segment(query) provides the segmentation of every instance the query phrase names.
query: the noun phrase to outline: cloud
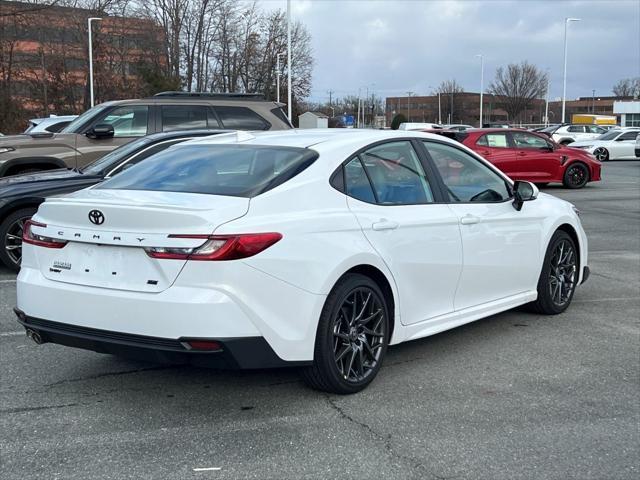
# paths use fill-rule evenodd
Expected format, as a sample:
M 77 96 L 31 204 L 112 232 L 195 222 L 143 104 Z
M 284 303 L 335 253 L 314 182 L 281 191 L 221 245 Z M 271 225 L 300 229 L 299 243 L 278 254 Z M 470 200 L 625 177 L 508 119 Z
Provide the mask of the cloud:
M 551 73 L 551 99 L 561 94 L 562 84 L 564 17 L 577 17 L 583 19 L 569 26 L 569 54 L 567 86 L 567 97 L 590 96 L 594 88 L 597 95 L 611 95 L 611 86 L 621 78 L 640 75 L 640 2 L 633 0 L 600 1 L 596 0 L 570 1 L 535 0 L 441 1 L 413 0 L 292 0 L 292 15 L 306 25 L 310 32 L 316 61 L 313 80 L 313 99 L 324 100 L 327 90 L 334 90 L 338 96 L 357 92 L 358 87 L 375 83 L 375 92 L 384 96 L 402 94 L 409 90 L 425 94 L 445 79 L 454 78 L 469 91 L 477 91 L 479 87 L 479 60 L 474 56 L 482 52 L 485 62 L 485 85 L 489 84 L 497 67 L 526 60 Z M 286 8 L 286 0 L 262 2 L 264 8 Z

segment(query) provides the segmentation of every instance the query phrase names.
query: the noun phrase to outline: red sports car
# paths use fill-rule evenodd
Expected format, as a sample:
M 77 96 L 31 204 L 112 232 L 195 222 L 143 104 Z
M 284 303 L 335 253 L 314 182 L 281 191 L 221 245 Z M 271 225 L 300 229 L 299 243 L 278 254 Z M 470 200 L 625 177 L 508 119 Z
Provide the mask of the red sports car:
M 488 160 L 514 180 L 524 180 L 544 185 L 553 182 L 562 183 L 565 187 L 574 189 L 584 187 L 588 182 L 599 181 L 601 177 L 601 163 L 584 150 L 561 145 L 556 143 L 548 137 L 535 133 L 518 129 L 473 129 L 455 133 L 456 139 Z

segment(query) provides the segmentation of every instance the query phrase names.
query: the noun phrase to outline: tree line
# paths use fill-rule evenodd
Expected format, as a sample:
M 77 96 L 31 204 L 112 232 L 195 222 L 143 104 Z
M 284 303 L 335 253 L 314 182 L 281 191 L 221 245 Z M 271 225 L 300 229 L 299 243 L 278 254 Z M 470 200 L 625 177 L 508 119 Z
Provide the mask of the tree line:
M 96 102 L 151 95 L 159 91 L 170 90 L 261 93 L 268 99 L 276 99 L 277 58 L 280 53 L 281 83 L 280 98 L 287 98 L 286 13 L 282 10 L 264 10 L 258 1 L 252 3 L 223 0 L 29 0 L 18 3 L 0 1 L 0 132 L 13 132 L 23 130 L 26 117 L 51 114 L 79 113 L 89 108 L 87 17 L 102 17 L 103 22 L 93 22 L 94 81 Z M 300 21 L 292 22 L 292 93 L 294 113 L 300 101 L 309 95 L 313 62 L 309 32 Z M 83 10 L 69 10 L 64 19 L 53 21 L 44 28 L 34 28 L 44 17 L 61 18 L 59 6 Z M 38 45 L 26 55 L 19 49 L 26 39 Z M 137 27 L 131 18 L 152 21 L 158 28 L 150 28 L 148 22 Z

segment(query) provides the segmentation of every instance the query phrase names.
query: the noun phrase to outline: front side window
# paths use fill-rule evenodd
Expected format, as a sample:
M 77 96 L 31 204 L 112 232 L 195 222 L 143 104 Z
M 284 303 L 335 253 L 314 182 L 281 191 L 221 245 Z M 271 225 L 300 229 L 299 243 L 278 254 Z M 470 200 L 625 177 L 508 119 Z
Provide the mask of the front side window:
M 260 116 L 249 108 L 241 107 L 216 106 L 215 110 L 225 129 L 244 130 L 265 130 L 269 129 L 268 123 Z
M 147 134 L 148 114 L 148 106 L 135 105 L 137 106 L 127 106 L 119 107 L 111 111 L 104 117 L 94 124 L 109 124 L 113 126 L 114 130 L 114 137 L 124 137 L 143 136 Z
M 161 106 L 162 118 L 162 131 L 202 129 L 207 129 L 207 107 L 203 106 L 193 106 L 171 105 L 171 106 Z
M 194 193 L 243 197 L 252 197 L 276 187 L 304 170 L 316 160 L 317 154 L 310 150 L 302 148 L 247 145 L 177 145 L 154 155 L 104 182 L 97 188 Z
M 592 125 L 585 127 L 588 133 L 599 134 L 601 134 L 605 132 L 605 129 L 602 128 L 598 126 Z
M 417 154 L 409 140 L 382 144 L 365 151 L 359 155 L 372 185 L 377 203 L 384 205 L 424 204 L 433 202 L 433 196 L 431 188 Z
M 430 154 L 448 192 L 451 202 L 491 203 L 504 201 L 510 198 L 510 190 L 505 180 L 490 168 L 474 157 L 452 146 L 424 141 L 425 146 Z
M 478 145 L 485 146 L 493 148 L 508 148 L 509 146 L 507 137 L 506 133 L 492 133 L 481 136 L 476 143 Z
M 618 141 L 635 140 L 638 134 L 638 132 L 636 131 L 629 131 L 631 132 L 626 132 L 621 135 L 619 139 L 618 137 Z
M 526 149 L 536 149 L 547 148 L 549 145 L 544 139 L 534 135 L 524 132 L 513 132 L 512 137 L 516 147 Z

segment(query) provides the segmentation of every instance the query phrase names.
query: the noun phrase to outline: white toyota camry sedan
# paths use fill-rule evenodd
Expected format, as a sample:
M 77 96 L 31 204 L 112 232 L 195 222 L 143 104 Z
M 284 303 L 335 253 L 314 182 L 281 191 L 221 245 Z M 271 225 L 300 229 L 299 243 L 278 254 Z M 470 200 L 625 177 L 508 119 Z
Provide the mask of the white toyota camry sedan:
M 514 182 L 468 148 L 441 136 L 409 131 L 377 131 L 314 130 L 258 133 L 234 132 L 182 143 L 151 157 L 97 186 L 44 202 L 24 230 L 23 265 L 18 277 L 16 316 L 37 343 L 48 342 L 148 360 L 241 368 L 299 366 L 311 387 L 331 392 L 354 393 L 368 386 L 380 369 L 388 346 L 430 335 L 525 304 L 543 314 L 560 314 L 570 305 L 576 286 L 588 278 L 587 240 L 575 208 L 570 203 L 540 192 L 529 182 Z

